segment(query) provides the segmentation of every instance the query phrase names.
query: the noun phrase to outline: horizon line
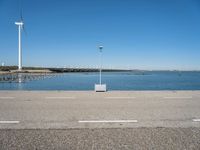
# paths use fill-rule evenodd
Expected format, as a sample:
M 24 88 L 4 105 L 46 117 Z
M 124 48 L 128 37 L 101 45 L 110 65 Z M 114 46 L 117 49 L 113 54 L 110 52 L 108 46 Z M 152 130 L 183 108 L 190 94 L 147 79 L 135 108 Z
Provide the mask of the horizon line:
M 127 71 L 200 71 L 200 69 L 143 69 L 133 68 L 129 68 L 113 67 L 105 67 L 101 69 L 106 70 L 120 70 L 124 71 L 122 70 Z M 23 68 L 39 68 L 44 69 L 53 68 L 68 69 L 66 68 L 73 69 L 100 69 L 97 67 L 86 67 L 70 66 L 65 66 L 67 67 L 59 66 L 55 67 L 51 66 L 52 67 L 40 66 L 23 66 Z M 7 65 L 9 66 L 5 65 L 7 66 L 0 66 L 1 67 L 19 67 L 16 65 Z

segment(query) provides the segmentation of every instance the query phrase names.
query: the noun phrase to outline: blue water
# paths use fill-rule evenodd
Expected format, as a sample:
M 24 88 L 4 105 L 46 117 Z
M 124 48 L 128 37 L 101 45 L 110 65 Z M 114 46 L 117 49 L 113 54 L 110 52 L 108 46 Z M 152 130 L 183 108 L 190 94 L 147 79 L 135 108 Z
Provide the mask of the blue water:
M 200 72 L 188 72 L 156 71 L 147 71 L 149 72 L 139 73 L 140 74 L 129 72 L 114 72 L 116 73 L 111 72 L 102 74 L 102 83 L 106 83 L 109 90 L 200 90 Z M 35 80 L 22 83 L 0 83 L 0 90 L 94 90 L 94 84 L 99 82 L 99 78 L 98 73 L 64 73 L 54 77 L 41 80 Z

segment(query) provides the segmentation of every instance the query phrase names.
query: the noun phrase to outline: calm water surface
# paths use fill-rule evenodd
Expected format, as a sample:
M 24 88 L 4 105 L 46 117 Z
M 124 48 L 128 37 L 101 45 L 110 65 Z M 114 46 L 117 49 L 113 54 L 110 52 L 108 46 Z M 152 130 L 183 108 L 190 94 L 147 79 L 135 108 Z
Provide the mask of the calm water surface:
M 102 75 L 102 83 L 106 83 L 109 90 L 200 90 L 200 72 L 167 72 L 163 72 L 156 71 L 158 72 L 148 71 L 150 72 L 138 73 L 126 72 L 104 73 Z M 98 73 L 64 73 L 51 78 L 47 78 L 39 80 L 35 80 L 22 83 L 0 83 L 0 90 L 94 90 L 94 84 L 99 82 L 99 78 Z

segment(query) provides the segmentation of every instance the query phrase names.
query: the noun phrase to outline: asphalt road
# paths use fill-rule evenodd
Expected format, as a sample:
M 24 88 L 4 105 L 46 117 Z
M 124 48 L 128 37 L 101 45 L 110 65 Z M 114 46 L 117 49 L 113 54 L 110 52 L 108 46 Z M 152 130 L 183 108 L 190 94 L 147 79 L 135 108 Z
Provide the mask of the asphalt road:
M 97 93 L 90 91 L 83 92 L 45 91 L 0 91 L 0 149 L 200 149 L 200 91 L 115 91 L 103 93 Z
M 47 130 L 43 129 L 37 130 L 0 130 L 0 149 L 2 150 L 6 149 L 13 150 L 33 150 L 55 149 L 60 150 L 64 149 L 69 150 L 117 150 L 164 150 L 200 150 L 200 128 L 120 128 L 116 129 L 111 129 L 77 129 Z

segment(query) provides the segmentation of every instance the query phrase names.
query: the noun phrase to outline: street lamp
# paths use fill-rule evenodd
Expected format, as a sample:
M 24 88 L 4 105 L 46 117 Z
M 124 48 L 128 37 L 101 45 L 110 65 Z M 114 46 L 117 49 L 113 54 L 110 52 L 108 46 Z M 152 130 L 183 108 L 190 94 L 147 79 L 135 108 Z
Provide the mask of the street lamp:
M 102 69 L 102 52 L 103 46 L 99 46 L 99 53 L 100 51 L 99 55 L 100 61 L 99 74 L 99 83 L 101 86 L 102 81 L 101 83 L 102 79 L 101 80 Z
M 95 91 L 98 92 L 105 92 L 106 90 L 106 84 L 102 84 L 102 54 L 103 46 L 99 46 L 99 56 L 100 60 L 99 71 L 99 84 L 95 84 Z

